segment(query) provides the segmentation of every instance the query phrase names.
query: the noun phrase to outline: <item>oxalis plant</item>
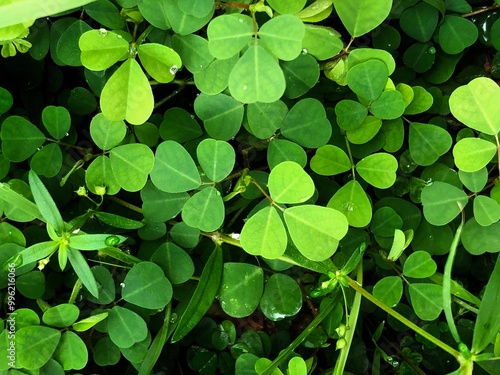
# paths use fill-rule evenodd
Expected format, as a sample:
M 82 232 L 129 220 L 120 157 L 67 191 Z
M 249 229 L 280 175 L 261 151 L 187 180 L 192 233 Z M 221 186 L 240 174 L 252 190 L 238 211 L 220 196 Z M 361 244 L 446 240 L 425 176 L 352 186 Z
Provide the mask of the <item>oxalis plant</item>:
M 500 374 L 500 194 L 499 167 L 500 99 L 500 2 L 489 0 L 243 0 L 239 2 L 204 0 L 0 0 L 0 282 L 2 302 L 0 373 L 5 374 L 123 373 L 128 374 L 289 374 Z

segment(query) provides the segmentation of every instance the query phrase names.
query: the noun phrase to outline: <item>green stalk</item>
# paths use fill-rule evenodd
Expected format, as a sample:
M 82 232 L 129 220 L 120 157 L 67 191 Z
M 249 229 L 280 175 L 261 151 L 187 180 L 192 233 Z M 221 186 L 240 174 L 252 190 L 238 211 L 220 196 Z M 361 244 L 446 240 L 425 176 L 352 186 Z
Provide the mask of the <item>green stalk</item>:
M 281 363 L 284 359 L 288 357 L 307 337 L 326 317 L 333 309 L 338 302 L 338 283 L 336 286 L 336 293 L 334 298 L 330 302 L 311 322 L 308 326 L 286 349 L 282 350 L 276 359 L 262 372 L 258 375 L 271 375 L 274 371 Z
M 463 218 L 462 221 L 458 227 L 451 245 L 450 250 L 444 270 L 443 279 L 443 307 L 445 315 L 450 331 L 450 332 L 457 343 L 461 342 L 459 334 L 456 326 L 454 320 L 451 307 L 451 275 L 453 264 L 461 234 L 463 227 Z
M 342 375 L 344 372 L 344 368 L 347 361 L 348 356 L 354 335 L 357 322 L 359 315 L 361 303 L 361 293 L 356 293 L 351 309 L 349 320 L 347 323 L 348 329 L 345 336 L 346 343 L 345 347 L 341 349 L 339 356 L 336 362 L 334 370 L 333 375 Z M 357 276 L 357 282 L 362 286 L 363 278 L 363 273 L 362 262 L 358 265 Z
M 417 333 L 445 351 L 451 355 L 455 358 L 460 358 L 460 352 L 454 349 L 435 337 L 424 330 L 391 308 L 375 297 L 363 288 L 354 280 L 347 276 L 343 276 L 350 286 L 364 297 L 398 320 Z

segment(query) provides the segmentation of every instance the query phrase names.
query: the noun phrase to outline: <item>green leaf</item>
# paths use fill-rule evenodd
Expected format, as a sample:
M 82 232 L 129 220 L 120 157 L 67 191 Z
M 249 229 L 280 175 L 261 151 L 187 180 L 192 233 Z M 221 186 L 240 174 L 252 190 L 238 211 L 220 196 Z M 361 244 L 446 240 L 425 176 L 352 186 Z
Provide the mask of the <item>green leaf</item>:
M 423 320 L 431 321 L 436 319 L 441 313 L 443 309 L 442 286 L 428 283 L 414 283 L 409 286 L 409 293 L 412 305 L 416 315 Z
M 40 298 L 44 295 L 45 291 L 45 284 L 46 280 L 45 276 L 42 272 L 38 271 L 33 271 L 26 273 L 19 276 L 16 281 L 16 289 L 24 296 L 31 299 L 36 299 Z M 6 277 L 7 280 L 7 274 Z
M 197 88 L 204 94 L 211 95 L 219 94 L 227 88 L 229 80 L 229 76 L 239 58 L 238 54 L 230 58 L 222 60 L 218 59 L 214 59 L 206 68 L 200 71 L 196 71 L 194 74 L 194 81 Z
M 140 193 L 143 203 L 142 208 L 144 216 L 147 220 L 154 222 L 164 222 L 173 218 L 178 215 L 189 198 L 188 194 L 184 192 L 180 193 L 168 193 L 160 190 L 150 181 L 148 181 L 143 189 L 142 188 Z
M 88 359 L 88 353 L 87 348 L 83 340 L 75 333 L 71 331 L 65 331 L 62 335 L 57 348 L 55 352 L 54 357 L 63 367 L 65 371 L 74 370 L 81 370 L 87 365 Z
M 98 30 L 91 30 L 84 33 L 80 38 L 78 43 L 81 51 L 81 63 L 88 69 L 96 71 L 99 71 L 107 69 L 111 67 L 128 53 L 129 47 L 129 43 L 120 35 L 114 32 L 103 29 Z
M 115 345 L 121 348 L 127 348 L 138 342 L 144 341 L 148 333 L 148 328 L 143 318 L 135 312 L 129 309 L 117 305 L 110 310 L 107 322 L 109 337 Z
M 428 166 L 433 164 L 452 147 L 452 136 L 444 129 L 435 125 L 414 122 L 410 124 L 409 137 L 409 148 L 412 159 L 419 165 Z
M 270 0 L 266 2 L 276 11 L 282 14 L 293 14 L 298 12 L 303 9 L 306 3 L 306 0 Z
M 360 228 L 366 227 L 370 222 L 372 218 L 372 207 L 369 199 L 359 182 L 355 180 L 351 180 L 339 189 L 328 202 L 327 206 L 335 209 L 344 214 L 348 221 L 349 225 Z
M 178 322 L 177 327 L 172 336 L 171 342 L 174 343 L 180 340 L 188 334 L 198 323 L 201 320 L 212 304 L 218 291 L 222 277 L 223 267 L 223 256 L 221 248 L 217 246 L 210 256 L 204 267 L 197 286 L 186 308 Z
M 500 99 L 500 89 L 496 83 L 489 78 L 483 77 L 473 79 L 466 86 L 461 86 L 452 93 L 449 100 L 450 109 L 452 113 L 459 121 L 476 130 L 490 135 L 494 135 L 500 132 L 500 123 L 498 119 L 500 115 L 500 107 L 498 103 Z
M 60 331 L 52 328 L 35 325 L 20 328 L 16 333 L 16 364 L 28 370 L 37 370 L 47 363 L 52 356 L 60 340 L 61 336 Z
M 225 313 L 234 318 L 243 318 L 252 314 L 259 304 L 264 288 L 264 273 L 261 267 L 245 263 L 233 263 L 229 262 L 224 264 L 223 273 L 219 291 L 219 300 L 221 308 Z
M 192 158 L 183 146 L 174 141 L 164 141 L 158 145 L 155 156 L 154 167 L 151 172 L 151 180 L 156 187 L 162 191 L 169 193 L 181 193 L 198 188 L 202 182 L 196 166 Z
M 374 3 L 368 0 L 334 0 L 334 6 L 340 19 L 352 37 L 357 37 L 363 35 L 371 31 L 381 24 L 388 16 L 393 2 L 389 0 L 381 0 Z
M 113 173 L 112 168 L 111 162 L 109 157 L 102 155 L 96 158 L 88 167 L 85 176 L 85 181 L 88 188 L 92 193 L 97 194 L 97 188 L 104 187 L 106 194 L 113 195 L 117 193 L 121 188 L 119 184 L 116 180 Z
M 296 58 L 290 61 L 283 61 L 279 64 L 283 70 L 285 76 L 286 84 L 285 96 L 288 98 L 293 99 L 300 97 L 306 93 L 318 83 L 320 72 L 320 68 L 316 59 L 312 56 L 303 52 Z
M 174 107 L 167 110 L 164 115 L 164 119 L 160 126 L 159 133 L 162 139 L 175 141 L 181 143 L 197 138 L 203 134 L 202 130 L 193 115 L 181 108 Z
M 431 94 L 421 86 L 412 86 L 414 96 L 412 101 L 406 108 L 404 114 L 408 115 L 412 115 L 422 113 L 428 110 L 432 106 L 433 102 L 433 98 Z
M 397 214 L 395 210 L 390 207 L 381 207 L 374 212 L 373 218 L 371 222 L 370 229 L 373 234 L 377 236 L 384 237 L 393 237 L 395 229 L 401 229 L 403 225 L 403 221 L 401 217 Z
M 88 330 L 93 327 L 98 323 L 102 321 L 108 317 L 109 313 L 105 312 L 106 313 L 99 313 L 86 318 L 74 323 L 71 327 L 77 332 L 83 332 Z
M 451 54 L 457 54 L 461 52 L 466 48 L 474 44 L 478 36 L 478 30 L 475 24 L 471 21 L 465 18 L 455 15 L 446 15 L 441 23 L 438 36 L 440 43 L 440 45 L 444 52 Z
M 49 0 L 41 3 L 35 0 L 24 0 L 22 1 L 16 1 L 2 4 L 2 11 L 0 17 L 0 27 L 4 27 L 37 19 L 63 12 L 68 10 L 75 9 L 91 2 L 95 0 L 75 0 L 70 2 L 55 0 Z
M 476 172 L 482 169 L 491 162 L 497 152 L 497 148 L 495 144 L 489 141 L 479 138 L 463 138 L 456 143 L 453 149 L 454 160 L 457 167 L 464 172 Z
M 390 307 L 394 307 L 399 303 L 403 293 L 403 285 L 401 277 L 397 276 L 389 276 L 381 279 L 374 285 L 373 290 L 373 295 L 384 303 Z
M 305 28 L 305 32 L 302 44 L 303 49 L 305 50 L 317 60 L 326 60 L 338 54 L 343 49 L 343 43 L 339 34 L 333 29 L 329 27 L 306 24 L 304 24 Z
M 209 50 L 209 44 L 207 40 L 198 35 L 192 34 L 182 36 L 177 34 L 172 37 L 172 48 L 179 54 L 184 65 L 190 72 L 195 73 L 203 70 L 213 61 L 214 57 Z
M 492 253 L 498 253 L 500 248 L 500 239 L 497 232 L 500 230 L 500 222 L 497 222 L 488 226 L 482 226 L 477 222 L 475 218 L 471 218 L 467 222 L 464 227 L 461 239 L 464 247 L 471 255 L 480 255 L 487 252 Z
M 482 352 L 494 339 L 500 329 L 500 320 L 498 319 L 500 304 L 500 290 L 498 286 L 500 282 L 500 263 L 497 258 L 495 266 L 486 286 L 477 318 L 474 329 L 471 352 L 475 354 Z
M 449 223 L 458 215 L 468 202 L 468 198 L 464 191 L 454 186 L 444 182 L 436 181 L 422 190 L 421 197 L 424 215 L 426 219 L 430 224 L 438 226 L 444 225 Z
M 368 156 L 359 161 L 356 165 L 356 170 L 363 179 L 371 185 L 380 189 L 385 189 L 391 187 L 394 183 L 396 179 L 396 171 L 398 167 L 398 163 L 396 159 L 393 155 L 385 153 L 376 153 Z
M 347 75 L 347 84 L 354 93 L 365 99 L 372 101 L 378 98 L 383 91 L 386 85 L 388 77 L 388 70 L 386 64 L 379 60 L 373 59 L 358 64 L 349 69 Z
M 474 172 L 464 172 L 463 170 L 459 170 L 458 173 L 459 178 L 463 185 L 472 192 L 477 193 L 481 191 L 486 186 L 488 178 L 488 171 L 486 167 L 484 167 L 479 170 Z
M 125 137 L 127 132 L 127 128 L 124 122 L 120 120 L 118 121 L 111 121 L 105 117 L 101 112 L 92 118 L 90 125 L 90 132 L 92 139 L 100 149 L 105 150 L 109 150 L 118 145 Z
M 484 226 L 488 226 L 494 224 L 500 220 L 500 205 L 493 199 L 489 197 L 483 195 L 479 195 L 475 197 L 473 203 L 473 207 L 474 217 L 479 225 Z
M 369 48 L 356 48 L 350 52 L 347 60 L 347 64 L 348 70 L 355 66 L 363 62 L 371 60 L 379 60 L 383 62 L 386 66 L 389 74 L 390 75 L 395 71 L 396 65 L 394 58 L 391 54 L 385 50 Z
M 113 175 L 117 182 L 124 190 L 133 192 L 142 189 L 146 183 L 149 173 L 153 171 L 153 167 L 156 162 L 155 156 L 149 147 L 143 144 L 136 143 L 134 144 L 127 144 L 113 148 L 110 153 L 110 158 Z
M 431 276 L 435 273 L 437 269 L 437 265 L 428 252 L 419 250 L 411 254 L 406 260 L 403 267 L 403 273 L 406 277 L 417 278 L 426 278 Z
M 214 13 L 214 9 L 213 5 L 211 11 L 202 17 L 197 17 L 193 15 L 187 13 L 181 9 L 187 7 L 185 6 L 181 8 L 179 1 L 163 1 L 164 9 L 164 13 L 170 23 L 172 28 L 174 32 L 181 35 L 185 35 L 190 34 L 200 29 L 204 26 L 211 20 Z
M 121 29 L 125 26 L 125 22 L 124 17 L 122 17 L 118 9 L 111 1 L 107 0 L 100 0 L 87 4 L 84 8 L 86 13 L 92 18 L 104 26 L 113 29 Z
M 178 3 L 181 10 L 188 14 L 198 18 L 201 18 L 207 15 L 213 11 L 214 5 L 211 0 L 186 0 Z
M 358 145 L 362 145 L 370 141 L 375 138 L 381 128 L 383 123 L 381 119 L 370 115 L 367 115 L 364 119 L 360 125 L 353 129 L 346 131 L 346 135 L 348 140 L 352 143 Z
M 343 99 L 335 105 L 335 111 L 337 122 L 340 128 L 347 130 L 353 130 L 360 126 L 367 117 L 368 111 L 366 107 L 359 102 L 347 99 Z
M 124 300 L 138 306 L 149 309 L 162 309 L 169 303 L 172 298 L 173 292 L 171 284 L 164 274 L 162 269 L 157 265 L 151 262 L 141 262 L 134 266 L 127 274 L 123 282 L 122 296 Z
M 138 49 L 138 55 L 145 70 L 152 78 L 161 83 L 167 83 L 172 81 L 175 77 L 176 72 L 182 67 L 182 62 L 180 56 L 171 48 L 161 44 L 155 43 L 146 43 L 140 45 Z
M 71 125 L 71 119 L 70 114 L 66 108 L 58 106 L 46 106 L 42 112 L 42 121 L 45 127 L 49 132 L 51 136 L 58 140 L 64 138 L 69 130 Z
M 13 98 L 9 91 L 4 88 L 0 87 L 0 115 L 2 115 L 7 112 L 9 111 L 13 104 Z
M 98 340 L 94 348 L 93 355 L 93 359 L 97 365 L 102 367 L 110 365 L 110 366 L 115 365 L 118 363 L 121 357 L 120 352 L 120 348 L 111 340 L 109 336 L 104 336 Z
M 240 237 L 241 245 L 246 252 L 252 255 L 260 255 L 268 259 L 274 259 L 283 255 L 286 249 L 288 240 L 286 232 L 282 221 L 274 206 L 269 206 L 260 210 L 252 216 L 244 225 Z
M 244 103 L 253 103 L 258 102 L 271 103 L 281 98 L 286 88 L 285 78 L 276 58 L 269 53 L 264 47 L 258 44 L 251 45 L 237 63 L 230 74 L 228 86 L 232 96 L 237 100 Z
M 30 186 L 36 205 L 37 203 L 38 208 L 46 221 L 49 224 L 60 234 L 64 231 L 65 227 L 64 222 L 60 213 L 53 199 L 45 186 L 36 173 L 32 170 L 30 170 L 28 176 Z
M 278 321 L 288 317 L 293 317 L 299 312 L 302 306 L 302 293 L 300 287 L 295 280 L 289 276 L 284 274 L 277 273 L 272 275 L 267 281 L 264 290 L 260 303 L 260 307 L 264 315 L 269 319 L 273 321 Z
M 406 66 L 409 67 L 418 73 L 423 73 L 429 71 L 433 65 L 435 61 L 436 57 L 436 50 L 432 42 L 428 42 L 424 43 L 417 42 L 410 46 L 405 52 L 403 56 L 403 61 Z
M 87 289 L 94 297 L 98 298 L 99 292 L 97 283 L 93 274 L 88 265 L 86 260 L 83 256 L 79 250 L 69 248 L 67 252 L 68 258 L 76 274 L 83 284 Z
M 420 3 L 407 9 L 401 14 L 400 21 L 400 25 L 402 29 L 406 34 L 420 42 L 426 42 L 430 40 L 438 24 L 439 13 L 436 8 L 424 2 Z
M 282 124 L 288 112 L 288 107 L 280 99 L 272 103 L 252 103 L 247 105 L 246 112 L 246 116 L 248 129 L 256 138 L 265 139 L 272 137 Z
M 311 169 L 317 174 L 325 176 L 330 176 L 346 172 L 351 169 L 351 163 L 346 153 L 339 147 L 332 145 L 326 145 L 317 149 L 315 155 L 311 158 L 310 165 Z
M 336 250 L 341 239 L 346 235 L 348 228 L 348 222 L 345 216 L 340 212 L 334 209 L 325 207 L 310 205 L 303 205 L 287 208 L 284 213 L 284 218 L 288 231 L 293 242 L 297 248 L 306 258 L 316 261 L 322 261 L 329 258 Z
M 303 358 L 301 357 L 292 357 L 288 363 L 288 371 L 289 375 L 302 375 L 307 373 L 307 365 Z
M 291 161 L 286 161 L 279 164 L 271 170 L 269 177 L 268 185 L 270 194 L 273 200 L 278 203 L 288 204 L 289 203 L 301 203 L 306 201 L 314 195 L 315 188 L 314 183 L 310 176 L 304 171 L 303 167 L 296 163 Z
M 313 148 L 317 148 L 326 144 L 330 138 L 332 132 L 332 128 L 330 123 L 326 116 L 325 108 L 321 102 L 313 98 L 306 98 L 297 102 L 290 110 L 285 118 L 281 127 L 281 131 L 284 136 L 304 147 Z
M 296 16 L 286 14 L 271 18 L 261 26 L 258 33 L 262 45 L 274 54 L 278 59 L 288 61 L 293 60 L 299 56 L 302 50 L 302 42 L 305 32 L 305 28 L 303 22 Z
M 225 216 L 224 204 L 220 193 L 216 188 L 209 186 L 191 196 L 182 209 L 182 220 L 188 225 L 206 232 L 211 232 L 217 230 L 223 223 Z
M 160 266 L 163 270 L 169 281 L 173 284 L 181 284 L 186 282 L 193 276 L 195 268 L 192 259 L 185 250 L 171 242 L 167 242 L 162 244 L 155 252 L 151 258 L 151 260 Z
M 82 66 L 81 57 L 81 51 L 79 47 L 79 39 L 84 33 L 92 30 L 92 28 L 85 22 L 81 20 L 76 20 L 63 32 L 56 44 L 56 52 L 57 56 L 61 61 L 63 63 L 70 66 Z
M 94 213 L 94 216 L 98 218 L 102 223 L 118 228 L 131 230 L 134 229 L 139 229 L 145 225 L 141 222 L 118 215 L 99 211 Z
M 252 19 L 250 16 L 241 14 L 227 14 L 215 18 L 210 22 L 207 29 L 208 41 L 208 48 L 211 54 L 218 59 L 227 59 L 237 54 L 252 41 L 252 39 L 254 32 Z
M 22 117 L 18 116 L 11 116 L 3 121 L 0 134 L 2 141 L 2 152 L 6 159 L 12 162 L 20 162 L 25 160 L 35 153 L 40 146 L 45 142 L 45 136 L 39 129 L 30 122 Z
M 204 139 L 198 146 L 196 152 L 198 161 L 208 178 L 215 182 L 219 182 L 229 175 L 233 169 L 235 162 L 235 152 L 232 146 L 228 143 L 224 141 L 220 141 L 213 139 Z
M 157 28 L 162 30 L 166 30 L 171 29 L 171 25 L 167 16 L 168 12 L 167 8 L 167 2 L 162 0 L 149 0 L 135 1 L 135 0 L 130 4 L 119 4 L 125 7 L 132 7 L 137 5 L 141 15 L 152 25 Z
M 108 234 L 80 234 L 78 235 L 73 235 L 69 238 L 68 243 L 69 246 L 75 249 L 81 250 L 85 250 L 89 251 L 101 249 L 107 247 L 110 236 L 117 242 L 112 245 L 115 246 L 121 243 L 126 240 L 126 237 L 114 235 L 113 237 Z
M 224 94 L 210 95 L 201 94 L 194 100 L 194 109 L 197 115 L 203 120 L 205 129 L 210 137 L 226 141 L 234 137 L 240 129 L 244 114 L 244 109 L 243 105 L 232 97 Z
M 50 308 L 43 313 L 42 319 L 45 324 L 48 325 L 59 328 L 69 327 L 71 325 L 78 319 L 80 312 L 79 308 L 73 304 L 65 303 Z
M 397 261 L 404 251 L 408 246 L 413 236 L 413 231 L 409 230 L 405 232 L 399 229 L 395 229 L 394 232 L 393 241 L 389 253 L 387 257 L 388 260 L 393 262 Z
M 154 100 L 151 87 L 149 81 L 136 60 L 129 58 L 117 69 L 106 83 L 101 93 L 100 104 L 103 113 L 110 121 L 116 121 L 125 120 L 134 125 L 140 125 L 147 121 L 153 110 L 154 104 Z
M 49 143 L 38 150 L 35 154 L 30 161 L 30 167 L 39 175 L 49 178 L 55 177 L 58 174 L 62 167 L 63 159 L 61 148 L 58 144 L 54 143 Z
M 396 119 L 403 115 L 405 108 L 405 103 L 402 95 L 399 91 L 395 90 L 386 90 L 381 93 L 379 97 L 370 104 L 370 111 L 373 115 L 377 117 L 385 120 L 389 120 Z
M 301 167 L 305 167 L 307 163 L 307 155 L 304 149 L 300 146 L 293 142 L 283 139 L 274 139 L 269 144 L 267 152 L 267 158 L 269 167 L 271 170 L 281 163 L 285 161 L 290 161 L 295 162 L 301 166 Z

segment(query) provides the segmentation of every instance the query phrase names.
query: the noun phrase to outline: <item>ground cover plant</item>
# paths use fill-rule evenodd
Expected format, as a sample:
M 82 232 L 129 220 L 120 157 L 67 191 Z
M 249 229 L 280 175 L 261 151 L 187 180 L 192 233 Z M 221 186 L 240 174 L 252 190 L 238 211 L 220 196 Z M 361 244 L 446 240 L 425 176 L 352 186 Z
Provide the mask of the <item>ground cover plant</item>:
M 492 0 L 269 0 L 265 1 L 161 0 L 0 0 L 0 283 L 2 303 L 0 374 L 290 374 L 500 374 L 500 183 L 499 179 L 500 87 L 500 4 Z

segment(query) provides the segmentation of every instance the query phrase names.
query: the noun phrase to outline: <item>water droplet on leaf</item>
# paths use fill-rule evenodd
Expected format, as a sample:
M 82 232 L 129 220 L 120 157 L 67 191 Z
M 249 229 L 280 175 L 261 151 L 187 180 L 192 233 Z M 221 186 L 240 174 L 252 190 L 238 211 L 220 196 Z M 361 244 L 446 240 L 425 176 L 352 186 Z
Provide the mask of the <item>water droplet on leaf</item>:
M 247 88 L 247 85 L 243 85 L 242 90 L 247 90 L 248 86 Z
M 429 47 L 430 48 L 426 51 L 430 54 L 433 55 L 436 53 L 436 49 L 433 47 Z
M 121 282 L 123 283 L 120 283 L 120 287 L 124 288 L 125 287 L 125 283 Z
M 175 75 L 178 70 L 178 67 L 175 65 L 173 65 L 170 69 L 170 73 L 173 75 Z
M 105 244 L 108 246 L 114 246 L 118 244 L 119 244 L 120 240 L 119 237 L 115 236 L 110 236 L 105 239 Z
M 302 53 L 301 51 L 302 55 L 306 55 L 308 52 L 308 50 L 306 49 L 302 49 Z
M 99 35 L 103 37 L 105 37 L 107 34 L 107 30 L 103 28 L 100 28 L 99 31 Z

